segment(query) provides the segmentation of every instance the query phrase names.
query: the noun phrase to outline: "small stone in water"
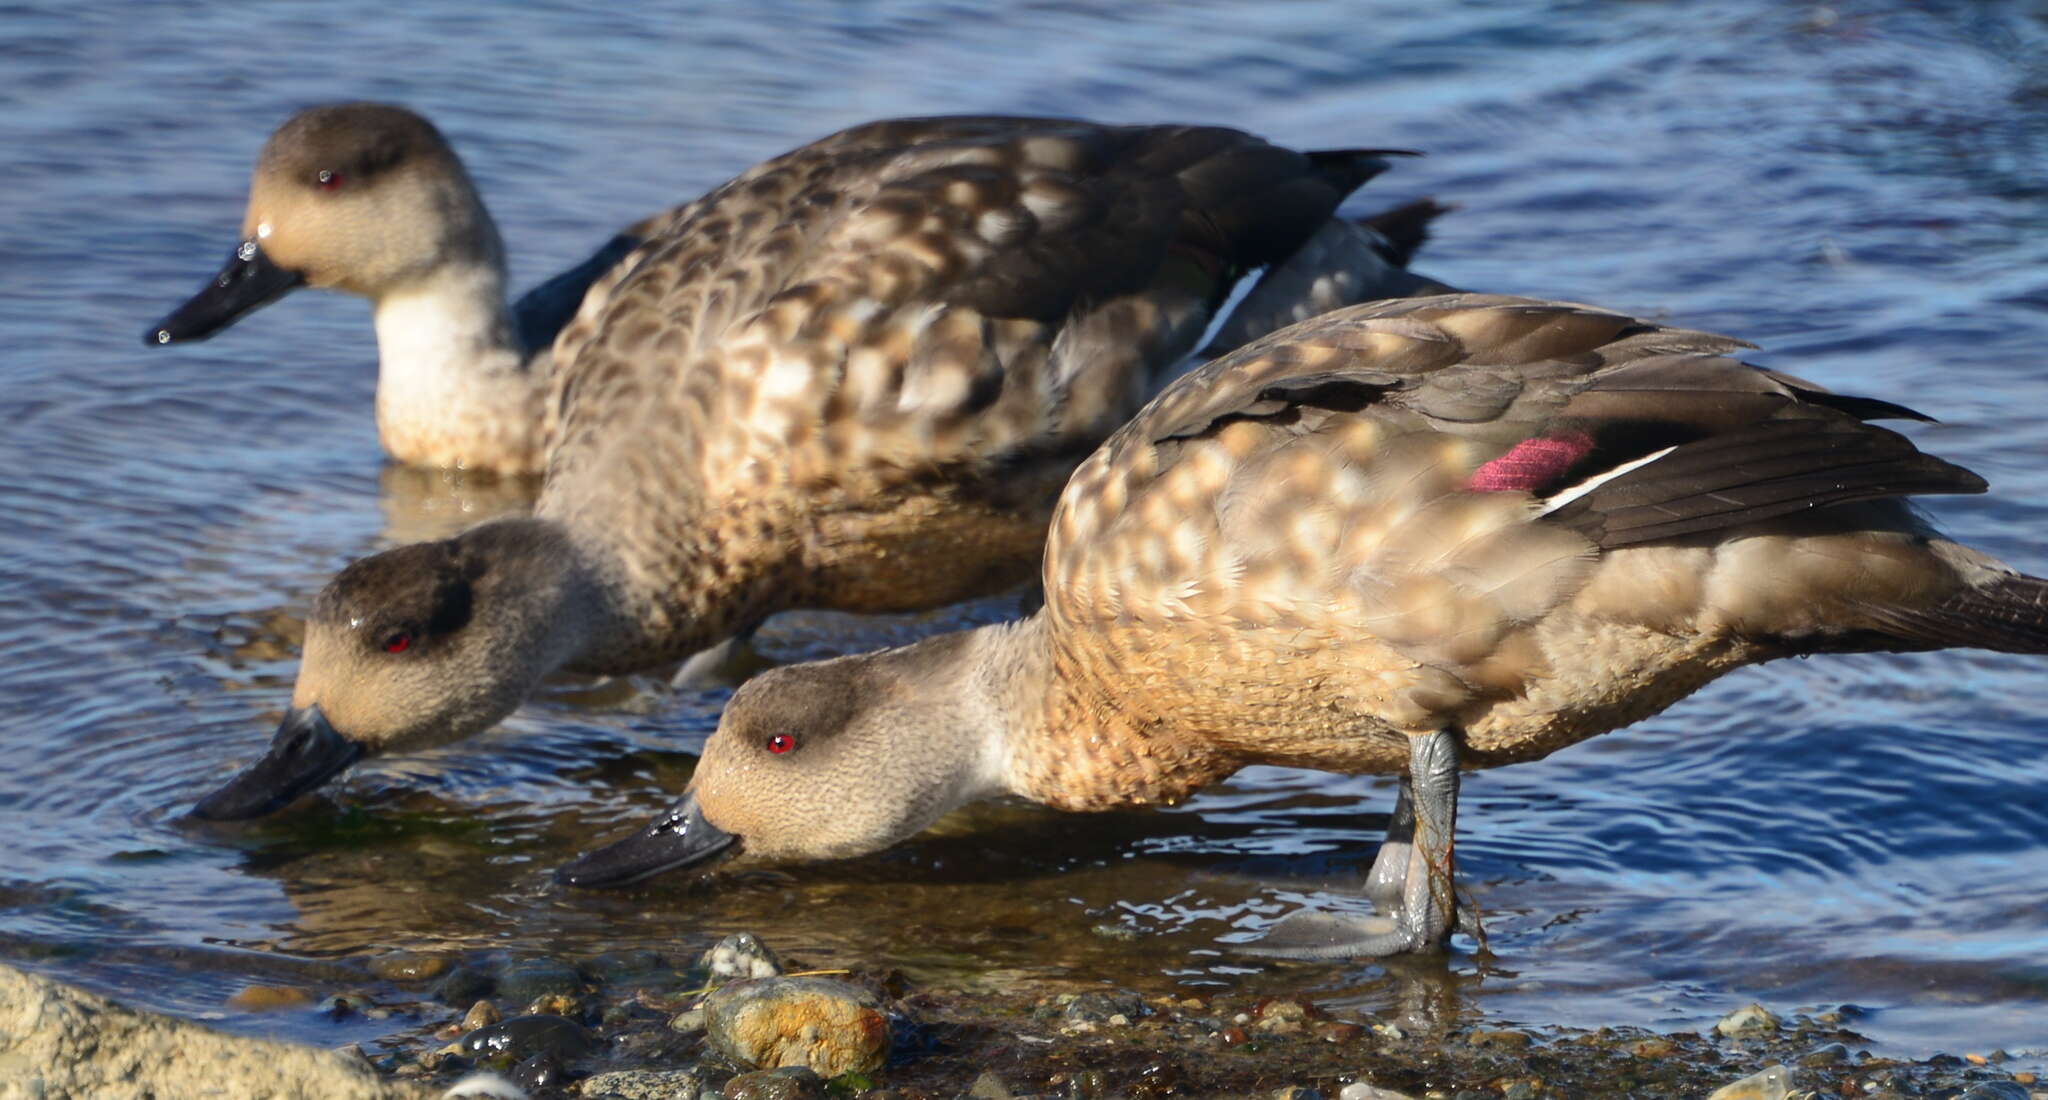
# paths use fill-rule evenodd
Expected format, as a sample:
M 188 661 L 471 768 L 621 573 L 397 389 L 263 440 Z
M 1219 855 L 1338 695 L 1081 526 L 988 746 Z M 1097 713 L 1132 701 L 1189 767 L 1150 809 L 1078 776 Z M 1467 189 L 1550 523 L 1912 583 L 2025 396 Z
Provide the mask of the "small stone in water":
M 1779 1030 L 1781 1023 L 1779 1018 L 1759 1004 L 1753 1003 L 1726 1016 L 1715 1025 L 1715 1030 L 1723 1036 L 1731 1038 L 1749 1034 L 1757 1034 Z
M 1774 1065 L 1754 1075 L 1730 1083 L 1712 1092 L 1706 1100 L 1788 1100 L 1792 1078 L 1791 1071 L 1783 1065 Z
M 489 1000 L 480 999 L 471 1006 L 461 1021 L 462 1030 L 466 1033 L 490 1026 L 500 1022 L 504 1018 Z
M 1315 1089 L 1296 1086 L 1288 1086 L 1275 1090 L 1271 1095 L 1272 1100 L 1325 1100 L 1324 1095 Z
M 1509 1030 L 1490 1030 L 1483 1029 L 1470 1032 L 1467 1039 L 1471 1046 L 1519 1050 L 1528 1048 L 1532 1041 L 1531 1036 L 1525 1033 Z
M 890 1025 L 873 996 L 848 983 L 819 978 L 771 978 L 730 984 L 708 997 L 704 1006 L 708 1041 L 719 1051 L 747 1065 L 770 1069 L 804 1065 L 824 1077 L 873 1072 L 883 1064 L 891 1044 Z
M 704 1009 L 700 1004 L 676 1015 L 669 1022 L 669 1027 L 677 1032 L 690 1033 L 703 1030 L 706 1026 Z
M 383 980 L 402 983 L 415 983 L 434 979 L 449 971 L 453 964 L 450 958 L 444 955 L 407 952 L 394 952 L 371 959 L 367 967 L 373 974 Z
M 779 957 L 752 933 L 742 932 L 728 936 L 706 952 L 701 960 L 714 979 L 726 980 L 776 977 L 786 972 Z
M 314 999 L 312 993 L 302 987 L 253 985 L 245 988 L 228 999 L 226 1007 L 246 1012 L 258 1012 L 300 1008 L 310 1004 Z

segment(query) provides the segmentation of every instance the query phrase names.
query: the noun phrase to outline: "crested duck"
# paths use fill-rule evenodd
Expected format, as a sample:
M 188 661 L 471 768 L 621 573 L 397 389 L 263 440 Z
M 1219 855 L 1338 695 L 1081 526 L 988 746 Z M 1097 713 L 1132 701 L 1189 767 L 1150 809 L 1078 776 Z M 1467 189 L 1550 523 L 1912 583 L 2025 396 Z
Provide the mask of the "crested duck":
M 376 404 L 380 440 L 391 457 L 408 464 L 475 469 L 510 475 L 539 474 L 545 461 L 543 406 L 553 342 L 595 280 L 625 259 L 651 233 L 654 217 L 624 229 L 583 262 L 555 276 L 508 305 L 505 252 L 498 230 L 460 159 L 433 124 L 406 108 L 372 102 L 314 106 L 291 117 L 270 136 L 258 156 L 239 242 L 221 271 L 197 294 L 144 332 L 147 346 L 202 340 L 300 286 L 334 288 L 371 299 L 380 357 Z
M 1750 344 L 1569 303 L 1455 294 L 1348 308 L 1275 333 L 1179 379 L 1081 465 L 1059 500 L 1044 559 L 1044 608 L 1031 617 L 880 652 L 772 670 L 742 686 L 730 701 L 681 801 L 636 834 L 562 868 L 565 884 L 614 886 L 735 849 L 769 861 L 850 857 L 899 842 L 971 799 L 1010 793 L 1068 811 L 1175 802 L 1251 763 L 1403 776 L 1395 812 L 1365 887 L 1378 912 L 1359 919 L 1300 912 L 1276 925 L 1254 951 L 1298 957 L 1374 956 L 1436 949 L 1454 925 L 1452 854 L 1460 770 L 1523 762 L 1654 714 L 1731 669 L 1792 654 L 1969 647 L 2048 652 L 2048 584 L 1941 536 L 1905 502 L 1909 494 L 1982 492 L 1985 482 L 1870 421 L 1924 416 L 1885 401 L 1842 395 L 1735 359 Z
M 195 808 L 206 819 L 265 814 L 338 773 L 364 753 L 444 743 L 492 726 L 555 669 L 615 674 L 678 660 L 795 606 L 879 613 L 927 608 L 1003 589 L 1035 575 L 1052 505 L 1069 474 L 1215 326 L 1249 338 L 1306 312 L 1428 287 L 1400 265 L 1437 207 L 1413 204 L 1379 222 L 1399 240 L 1332 215 L 1346 194 L 1387 165 L 1377 151 L 1295 152 L 1230 129 L 1182 126 L 1109 126 L 1069 120 L 959 117 L 886 121 L 853 128 L 764 163 L 647 228 L 639 249 L 594 280 L 553 346 L 546 473 L 532 517 L 489 522 L 447 540 L 403 547 L 350 564 L 313 601 L 293 703 L 266 756 Z M 254 251 L 292 240 L 285 206 L 333 239 L 354 240 L 366 213 L 461 176 L 441 146 L 372 144 L 365 160 L 327 156 L 334 144 L 289 130 L 258 174 Z M 466 185 L 456 193 L 469 224 L 485 225 Z M 350 181 L 339 192 L 321 190 L 328 164 Z

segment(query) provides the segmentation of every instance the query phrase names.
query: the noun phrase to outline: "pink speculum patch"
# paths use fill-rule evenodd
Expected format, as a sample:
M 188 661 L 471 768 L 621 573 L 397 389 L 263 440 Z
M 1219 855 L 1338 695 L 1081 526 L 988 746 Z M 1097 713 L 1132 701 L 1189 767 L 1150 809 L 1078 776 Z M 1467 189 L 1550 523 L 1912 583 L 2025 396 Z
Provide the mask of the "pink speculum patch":
M 1584 432 L 1569 431 L 1554 435 L 1529 438 L 1518 443 L 1508 452 L 1486 463 L 1473 472 L 1465 486 L 1469 490 L 1482 492 L 1533 491 L 1552 485 L 1593 449 L 1594 441 Z

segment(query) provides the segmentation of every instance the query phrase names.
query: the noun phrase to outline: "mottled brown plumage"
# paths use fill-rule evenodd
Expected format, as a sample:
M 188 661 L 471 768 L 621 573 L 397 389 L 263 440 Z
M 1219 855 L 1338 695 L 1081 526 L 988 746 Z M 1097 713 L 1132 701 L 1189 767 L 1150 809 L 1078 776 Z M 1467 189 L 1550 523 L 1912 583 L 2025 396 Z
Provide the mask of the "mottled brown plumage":
M 321 635 L 355 628 L 315 622 L 295 699 L 299 708 L 345 706 L 364 717 L 359 740 L 375 749 L 461 736 L 489 724 L 478 706 L 436 707 L 431 696 L 515 698 L 555 666 L 616 673 L 679 659 L 791 606 L 886 612 L 935 606 L 1027 581 L 1038 567 L 1049 512 L 1067 475 L 1197 344 L 1241 276 L 1264 269 L 1236 324 L 1248 339 L 1312 301 L 1318 309 L 1426 285 L 1386 260 L 1387 240 L 1333 214 L 1346 193 L 1385 166 L 1373 152 L 1297 153 L 1230 129 L 1011 118 L 931 118 L 859 126 L 767 162 L 642 229 L 647 240 L 593 283 L 556 343 L 545 423 L 549 459 L 534 519 L 485 527 L 454 540 L 486 558 L 501 600 L 532 593 L 506 622 L 558 624 L 546 638 L 502 639 L 472 628 L 472 645 L 503 653 L 511 684 L 472 685 L 473 665 L 423 690 L 402 670 L 437 660 L 432 650 L 348 662 L 347 676 L 322 666 L 330 655 L 371 651 Z M 350 567 L 323 599 L 375 603 L 375 592 L 403 592 L 419 562 L 397 551 Z
M 1882 401 L 1842 396 L 1733 358 L 1748 344 L 1573 304 L 1455 294 L 1342 309 L 1261 339 L 1176 381 L 1082 464 L 1060 498 L 1044 560 L 1045 608 L 1032 618 L 890 651 L 768 672 L 736 693 L 683 802 L 700 838 L 721 829 L 759 857 L 814 858 L 871 852 L 903 838 L 970 798 L 1009 792 L 1072 811 L 1175 801 L 1249 763 L 1405 774 L 1402 807 L 1374 875 L 1377 924 L 1305 920 L 1288 953 L 1374 953 L 1431 948 L 1450 926 L 1449 860 L 1458 768 L 1521 762 L 1650 715 L 1732 668 L 1794 653 L 1973 646 L 2048 652 L 2048 585 L 1939 536 L 1902 500 L 1908 493 L 1981 492 L 1984 482 L 1868 420 L 1919 415 Z M 682 861 L 653 830 L 569 867 L 568 882 L 611 882 Z

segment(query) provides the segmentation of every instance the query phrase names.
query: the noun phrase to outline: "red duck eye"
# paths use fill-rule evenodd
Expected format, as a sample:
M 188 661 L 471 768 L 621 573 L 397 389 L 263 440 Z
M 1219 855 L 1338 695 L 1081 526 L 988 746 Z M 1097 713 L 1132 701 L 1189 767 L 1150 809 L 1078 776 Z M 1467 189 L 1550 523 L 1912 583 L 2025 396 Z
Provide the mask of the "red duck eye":
M 770 737 L 766 743 L 767 750 L 774 754 L 786 754 L 792 751 L 796 746 L 796 740 L 788 735 L 778 734 Z
M 409 633 L 399 632 L 388 637 L 384 642 L 384 648 L 387 652 L 395 654 L 405 652 L 412 643 L 412 637 Z
M 317 176 L 317 183 L 320 189 L 330 191 L 339 189 L 345 181 L 345 177 L 341 172 L 330 170 L 320 170 Z

